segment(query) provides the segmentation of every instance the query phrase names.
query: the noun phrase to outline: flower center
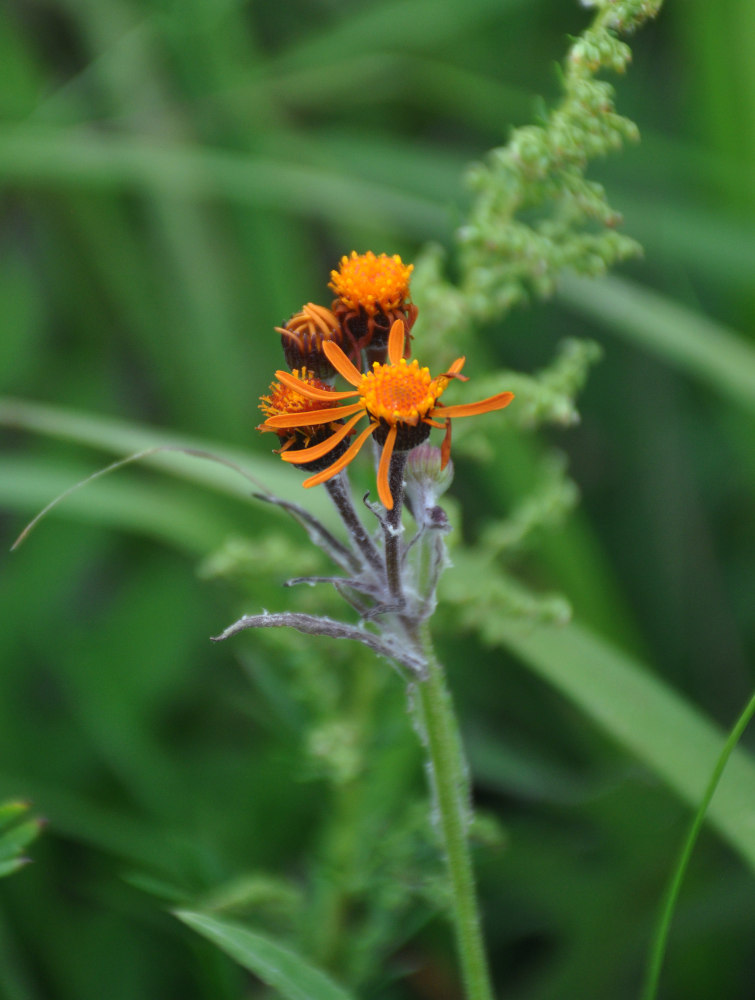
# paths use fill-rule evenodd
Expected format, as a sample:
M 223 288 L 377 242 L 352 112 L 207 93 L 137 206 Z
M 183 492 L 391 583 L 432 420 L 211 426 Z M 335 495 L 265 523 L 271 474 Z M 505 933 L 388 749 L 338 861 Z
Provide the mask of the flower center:
M 403 423 L 415 425 L 428 414 L 445 387 L 439 379 L 433 380 L 428 368 L 420 368 L 416 359 L 408 363 L 403 357 L 397 365 L 375 363 L 371 372 L 363 375 L 359 391 L 367 411 L 372 416 L 389 424 Z
M 404 265 L 399 255 L 388 256 L 384 253 L 377 256 L 371 251 L 359 256 L 353 250 L 349 258 L 345 256 L 341 259 L 338 271 L 332 271 L 330 287 L 347 308 L 357 310 L 361 306 L 368 315 L 373 316 L 379 311 L 388 312 L 402 307 L 409 294 L 409 281 L 414 265 Z
M 312 400 L 293 389 L 276 381 L 271 384 L 268 395 L 260 397 L 259 408 L 267 418 L 287 414 L 304 413 L 331 407 L 332 403 L 328 401 Z M 314 387 L 319 389 L 330 390 L 330 386 L 314 376 L 313 372 L 306 369 L 294 369 L 292 374 Z

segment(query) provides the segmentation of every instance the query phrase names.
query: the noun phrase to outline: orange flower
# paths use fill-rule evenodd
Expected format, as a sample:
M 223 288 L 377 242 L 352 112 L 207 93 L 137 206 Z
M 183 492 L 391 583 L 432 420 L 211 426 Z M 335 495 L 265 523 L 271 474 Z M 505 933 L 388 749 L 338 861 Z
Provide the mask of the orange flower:
M 361 307 L 370 317 L 379 312 L 388 313 L 395 309 L 401 309 L 409 295 L 409 281 L 414 265 L 404 265 L 399 255 L 388 256 L 383 253 L 377 256 L 371 251 L 361 255 L 352 250 L 351 256 L 342 256 L 338 270 L 332 270 L 329 286 L 348 310 L 357 310 Z
M 385 363 L 389 331 L 396 320 L 403 320 L 408 334 L 417 316 L 417 307 L 409 301 L 409 284 L 414 265 L 404 265 L 399 255 L 388 256 L 384 253 L 376 255 L 371 250 L 362 255 L 352 251 L 350 256 L 342 256 L 338 270 L 332 270 L 329 286 L 338 297 L 332 302 L 332 308 L 351 347 L 350 353 L 357 367 L 361 367 L 361 351 L 365 351 L 368 369 L 374 362 Z M 405 356 L 409 354 L 409 337 L 407 337 Z
M 355 389 L 343 392 L 325 391 L 281 370 L 275 375 L 283 385 L 312 401 L 326 404 L 324 409 L 301 414 L 291 412 L 271 416 L 266 422 L 271 430 L 297 429 L 306 424 L 322 424 L 349 418 L 336 432 L 312 446 L 283 452 L 283 460 L 294 463 L 318 460 L 329 454 L 352 430 L 362 417 L 367 416 L 370 422 L 347 449 L 328 466 L 303 482 L 304 487 L 312 487 L 335 476 L 353 460 L 367 439 L 373 435 L 382 448 L 378 469 L 378 494 L 386 509 L 393 509 L 393 499 L 389 486 L 389 471 L 393 451 L 409 451 L 429 436 L 431 427 L 446 427 L 446 434 L 442 447 L 442 465 L 446 466 L 450 453 L 451 418 L 475 415 L 504 408 L 514 399 L 512 392 L 504 392 L 475 403 L 446 406 L 438 405 L 438 400 L 452 378 L 467 379 L 460 374 L 465 361 L 463 357 L 456 359 L 447 372 L 433 378 L 427 368 L 420 368 L 416 359 L 410 362 L 403 357 L 405 337 L 404 323 L 398 319 L 391 328 L 388 346 L 388 364 L 375 363 L 369 372 L 361 374 L 337 345 L 327 341 L 322 348 L 335 368 Z M 335 406 L 326 405 L 355 396 L 360 397 L 356 402 Z
M 276 381 L 271 384 L 268 395 L 261 396 L 259 407 L 267 419 L 256 428 L 261 432 L 275 431 L 282 446 L 279 452 L 282 456 L 296 443 L 304 449 L 327 440 L 329 452 L 336 448 L 349 432 L 349 428 L 340 427 L 334 432 L 330 421 L 324 424 L 320 415 L 333 410 L 330 401 L 324 397 L 340 398 L 329 386 L 316 377 L 311 370 L 295 368 L 291 376 L 286 373 L 289 382 Z M 303 465 L 312 471 L 323 467 L 323 463 L 305 457 L 303 461 L 295 458 L 294 463 Z M 274 424 L 274 420 L 283 416 L 295 419 L 295 426 L 287 429 Z M 317 392 L 319 397 L 313 398 L 308 392 Z

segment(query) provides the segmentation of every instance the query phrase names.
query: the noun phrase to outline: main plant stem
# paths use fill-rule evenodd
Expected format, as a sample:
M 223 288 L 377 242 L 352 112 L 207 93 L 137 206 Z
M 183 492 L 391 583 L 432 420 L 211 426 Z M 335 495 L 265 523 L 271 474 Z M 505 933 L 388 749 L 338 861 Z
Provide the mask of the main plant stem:
M 427 663 L 427 676 L 417 683 L 417 709 L 426 746 L 440 834 L 450 881 L 454 927 L 467 1000 L 494 1000 L 485 951 L 468 839 L 470 812 L 469 789 L 461 742 L 450 694 L 447 688 L 443 669 L 435 655 L 427 621 L 417 628 L 417 636 Z

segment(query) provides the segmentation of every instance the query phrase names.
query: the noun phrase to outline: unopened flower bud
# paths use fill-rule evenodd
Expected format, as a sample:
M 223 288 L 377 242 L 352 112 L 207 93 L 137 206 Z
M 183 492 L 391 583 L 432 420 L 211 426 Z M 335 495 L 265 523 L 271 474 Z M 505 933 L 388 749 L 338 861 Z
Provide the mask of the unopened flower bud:
M 438 500 L 449 487 L 453 479 L 453 463 L 450 459 L 443 468 L 441 449 L 425 442 L 412 450 L 409 454 L 405 469 L 405 487 L 407 504 L 418 526 L 437 530 L 446 531 L 449 527 L 447 518 L 442 508 L 438 506 Z
M 307 369 L 318 379 L 332 379 L 336 373 L 323 351 L 323 343 L 334 342 L 340 346 L 343 339 L 339 322 L 333 313 L 324 307 L 309 302 L 280 327 L 275 328 L 281 335 L 283 349 L 289 369 Z

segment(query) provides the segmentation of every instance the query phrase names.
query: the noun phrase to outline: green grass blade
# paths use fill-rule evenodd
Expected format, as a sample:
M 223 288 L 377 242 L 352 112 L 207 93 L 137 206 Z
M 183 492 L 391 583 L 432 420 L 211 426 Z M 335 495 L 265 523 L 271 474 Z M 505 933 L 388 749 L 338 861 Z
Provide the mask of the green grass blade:
M 608 329 L 700 380 L 755 413 L 755 351 L 745 340 L 709 318 L 694 312 L 658 293 L 623 279 L 606 277 L 598 281 L 571 277 L 562 281 L 558 295 L 567 306 L 582 315 L 597 320 Z
M 384 218 L 400 225 L 404 233 L 420 238 L 448 236 L 448 209 L 431 200 L 408 194 L 395 186 L 367 183 L 344 172 L 330 171 L 301 163 L 220 150 L 176 144 L 161 148 L 145 140 L 110 135 L 106 139 L 96 134 L 81 134 L 59 129 L 19 129 L 0 129 L 0 180 L 27 188 L 43 187 L 96 189 L 112 191 L 133 190 L 162 197 L 191 199 L 220 198 L 240 204 L 332 221 L 336 218 Z
M 40 829 L 39 820 L 29 820 L 15 826 L 0 838 L 0 863 L 7 863 L 17 858 L 23 849 L 38 836 Z
M 191 911 L 177 911 L 175 915 L 187 925 L 216 945 L 228 955 L 288 1000 L 353 1000 L 352 996 L 296 953 L 272 940 L 235 923 L 224 921 Z
M 641 1000 L 655 1000 L 657 993 L 661 970 L 671 923 L 681 887 L 694 847 L 704 823 L 706 814 L 730 757 L 755 712 L 755 695 L 753 695 L 737 720 L 729 735 L 713 770 L 701 802 L 692 822 L 667 889 L 652 947 L 647 976 Z
M 5 802 L 0 804 L 0 837 L 27 812 L 29 808 L 28 802 L 20 801 Z
M 349 12 L 339 20 L 331 20 L 321 32 L 307 35 L 302 42 L 289 46 L 282 56 L 272 60 L 274 66 L 294 66 L 326 64 L 342 53 L 369 54 L 383 48 L 391 50 L 397 46 L 397 25 L 401 24 L 400 39 L 402 49 L 423 52 L 444 44 L 457 45 L 460 39 L 473 28 L 502 17 L 522 4 L 522 0 L 475 0 L 462 6 L 454 4 L 439 4 L 433 0 L 392 0 L 388 2 L 368 4 L 358 8 L 342 8 Z
M 616 197 L 625 219 L 625 227 L 645 248 L 646 257 L 659 263 L 663 261 L 675 269 L 679 268 L 722 289 L 749 287 L 755 268 L 755 227 L 745 218 L 734 219 L 695 203 L 689 204 L 680 199 L 674 200 L 666 194 L 638 197 L 621 190 Z
M 684 801 L 696 807 L 704 795 L 706 783 L 726 741 L 723 733 L 698 710 L 632 658 L 578 624 L 561 627 L 523 628 L 503 619 L 494 620 L 489 614 L 480 624 L 488 641 L 507 647 L 593 719 L 603 729 L 666 782 Z M 755 869 L 755 760 L 739 748 L 733 752 L 708 813 L 711 824 L 751 867 Z
M 43 824 L 40 819 L 23 819 L 29 808 L 27 803 L 13 801 L 0 804 L 0 878 L 12 874 L 29 861 L 21 853 L 39 834 Z
M 4 862 L 0 861 L 0 878 L 10 875 L 14 873 L 23 867 L 28 863 L 28 859 L 21 857 L 15 857 L 14 859 Z
M 185 487 L 169 482 L 136 482 L 125 473 L 81 487 L 56 505 L 55 515 L 92 526 L 96 525 L 115 530 L 131 532 L 169 544 L 193 557 L 204 555 L 239 528 L 232 520 L 213 508 L 205 494 L 191 495 Z M 55 497 L 62 497 L 71 486 L 85 480 L 89 472 L 80 464 L 54 462 L 34 456 L 5 456 L 0 453 L 0 508 L 30 517 L 38 513 Z
M 159 452 L 144 458 L 145 463 L 177 477 L 247 502 L 253 488 L 297 502 L 302 500 L 301 477 L 296 476 L 278 460 L 233 448 L 220 443 L 186 437 L 172 432 L 52 406 L 0 396 L 0 426 L 29 432 L 90 447 L 120 456 L 163 446 L 180 447 L 213 454 L 244 469 L 245 476 L 214 461 L 204 461 L 194 456 L 170 451 Z M 311 512 L 325 520 L 333 519 L 324 491 L 311 490 L 308 501 Z M 255 480 L 256 486 L 245 475 Z

